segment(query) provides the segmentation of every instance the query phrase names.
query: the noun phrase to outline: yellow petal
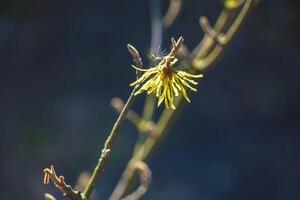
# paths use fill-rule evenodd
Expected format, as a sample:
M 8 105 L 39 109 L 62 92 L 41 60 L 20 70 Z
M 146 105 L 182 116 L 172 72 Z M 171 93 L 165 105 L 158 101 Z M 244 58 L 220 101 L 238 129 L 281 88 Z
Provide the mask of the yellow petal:
M 201 78 L 204 76 L 201 74 L 196 75 L 192 74 L 182 71 L 180 71 L 182 74 L 188 77 L 197 78 Z
M 182 86 L 182 88 L 181 92 L 186 100 L 190 103 L 190 99 L 188 97 L 186 92 L 184 88 Z
M 155 70 L 155 68 L 144 69 L 136 67 L 137 66 L 131 65 L 132 67 L 138 71 L 146 72 L 149 71 Z
M 179 92 L 178 94 L 178 90 L 174 84 L 173 80 L 171 83 L 171 85 L 173 90 L 175 94 L 175 96 L 178 96 Z
M 185 86 L 189 88 L 193 91 L 196 92 L 197 90 L 197 89 L 189 85 L 186 81 L 179 77 L 176 78 Z
M 181 73 L 177 73 L 177 75 L 178 75 L 183 79 L 189 82 L 194 85 L 197 85 L 199 83 L 189 78 Z
M 158 85 L 156 95 L 157 97 L 161 96 L 161 91 L 163 83 L 162 79 Z

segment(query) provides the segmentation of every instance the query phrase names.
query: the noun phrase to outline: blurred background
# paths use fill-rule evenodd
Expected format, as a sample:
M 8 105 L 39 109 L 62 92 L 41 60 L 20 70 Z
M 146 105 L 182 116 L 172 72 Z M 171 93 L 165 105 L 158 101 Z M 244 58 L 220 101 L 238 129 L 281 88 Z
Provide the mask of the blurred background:
M 43 199 L 43 192 L 51 192 L 59 199 L 65 199 L 52 185 L 44 187 L 42 170 L 51 164 L 55 164 L 58 174 L 64 175 L 68 183 L 73 185 L 81 171 L 92 171 L 104 142 L 117 116 L 110 106 L 110 99 L 117 96 L 123 99 L 127 98 L 131 89 L 127 85 L 134 80 L 135 74 L 130 66 L 132 59 L 127 51 L 126 44 L 130 43 L 140 50 L 146 61 L 150 42 L 150 1 L 133 0 L 129 1 L 75 0 L 0 0 L 0 116 L 1 200 L 22 199 Z M 241 200 L 266 199 L 279 200 L 284 199 L 295 200 L 300 198 L 300 80 L 300 5 L 299 0 L 261 0 L 237 36 L 226 50 L 222 59 L 206 72 L 205 77 L 199 85 L 199 92 L 192 94 L 192 100 L 172 128 L 169 135 L 151 159 L 150 166 L 153 172 L 153 184 L 144 199 L 149 200 L 181 199 L 196 200 Z M 168 49 L 170 37 L 183 35 L 187 46 L 191 49 L 199 42 L 203 34 L 198 23 L 199 16 L 205 15 L 214 23 L 222 5 L 220 1 L 200 0 L 185 0 L 180 16 L 170 29 L 164 33 L 163 49 Z M 96 186 L 98 199 L 107 199 L 114 187 L 130 156 L 137 132 L 131 123 L 126 122 L 117 141 L 103 177 Z M 134 108 L 138 112 L 142 111 L 143 96 L 139 96 Z M 168 6 L 168 1 L 164 0 L 161 4 L 163 14 Z

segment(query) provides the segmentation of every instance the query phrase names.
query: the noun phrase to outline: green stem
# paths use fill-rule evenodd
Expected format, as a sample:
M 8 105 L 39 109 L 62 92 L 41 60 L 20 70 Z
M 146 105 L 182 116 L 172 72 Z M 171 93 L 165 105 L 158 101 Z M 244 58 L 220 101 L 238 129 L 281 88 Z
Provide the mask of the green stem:
M 115 123 L 106 141 L 105 142 L 104 147 L 101 152 L 101 155 L 96 166 L 95 167 L 92 175 L 83 193 L 84 198 L 88 200 L 94 188 L 96 180 L 99 179 L 100 174 L 103 170 L 105 164 L 108 159 L 111 149 L 118 134 L 122 123 L 125 119 L 127 114 L 135 99 L 134 93 L 136 90 L 136 88 L 134 88 L 126 103 L 123 108 L 123 109 Z

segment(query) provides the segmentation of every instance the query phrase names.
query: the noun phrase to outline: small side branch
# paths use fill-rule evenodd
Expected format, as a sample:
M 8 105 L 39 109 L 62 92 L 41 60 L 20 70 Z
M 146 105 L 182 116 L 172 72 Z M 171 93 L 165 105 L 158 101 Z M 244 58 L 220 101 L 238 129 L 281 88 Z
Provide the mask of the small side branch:
M 127 114 L 126 118 L 137 127 L 138 127 L 142 119 L 137 113 L 131 110 L 129 110 Z M 121 98 L 116 97 L 112 99 L 111 100 L 111 105 L 114 110 L 119 113 L 121 113 L 124 107 L 124 103 Z
M 247 16 L 250 12 L 253 7 L 257 1 L 255 0 L 245 0 L 240 12 L 226 33 L 222 34 L 219 35 L 220 41 L 224 44 L 226 44 L 230 42 L 241 26 L 244 22 Z
M 256 0 L 244 0 L 243 5 L 236 17 L 231 24 L 228 30 L 222 30 L 225 24 L 228 24 L 228 11 L 222 12 L 223 14 L 218 20 L 215 29 L 211 27 L 208 21 L 205 17 L 201 17 L 199 21 L 200 25 L 203 30 L 205 34 L 205 38 L 207 43 L 203 43 L 207 45 L 200 46 L 193 61 L 193 65 L 196 70 L 204 71 L 207 67 L 212 65 L 220 56 L 224 49 L 238 31 L 245 20 L 247 16 L 256 2 Z M 206 56 L 203 57 L 201 56 L 204 51 Z M 212 41 L 208 42 L 207 38 L 211 38 Z M 211 51 L 207 51 L 208 48 Z
M 48 168 L 44 169 L 44 184 L 49 184 L 50 180 L 53 182 L 56 187 L 57 188 L 62 192 L 64 196 L 68 196 L 69 197 L 73 200 L 83 200 L 85 199 L 81 194 L 79 191 L 74 190 L 71 186 L 66 184 L 65 182 L 65 178 L 62 176 L 57 176 L 53 165 L 51 165 L 50 169 Z M 55 199 L 52 195 L 48 194 L 45 194 L 45 197 L 49 199 L 53 198 Z
M 200 16 L 199 22 L 202 29 L 205 34 L 206 34 L 216 42 L 221 45 L 224 45 L 224 41 L 219 38 L 219 34 L 212 28 L 207 18 L 208 17 L 203 16 L 201 18 Z
M 148 134 L 151 136 L 155 137 L 155 131 L 156 126 L 155 122 L 151 121 L 147 121 L 145 120 L 135 112 L 131 110 L 129 110 L 126 117 L 133 125 L 135 125 L 139 132 L 142 133 Z M 119 113 L 121 113 L 124 107 L 124 103 L 121 98 L 116 97 L 111 100 L 111 106 Z

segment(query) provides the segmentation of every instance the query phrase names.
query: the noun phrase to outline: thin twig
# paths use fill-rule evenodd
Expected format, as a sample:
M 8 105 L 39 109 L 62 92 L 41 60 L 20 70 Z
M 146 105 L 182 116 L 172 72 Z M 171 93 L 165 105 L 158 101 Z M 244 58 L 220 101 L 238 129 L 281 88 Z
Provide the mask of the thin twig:
M 56 200 L 56 198 L 52 195 L 48 193 L 46 193 L 44 194 L 45 200 Z
M 256 0 L 245 0 L 244 4 L 236 18 L 227 31 L 221 32 L 216 36 L 218 43 L 214 45 L 214 47 L 211 51 L 207 56 L 203 58 L 200 56 L 198 56 L 194 59 L 193 64 L 194 68 L 198 70 L 203 70 L 212 65 L 219 58 L 223 51 L 225 46 L 231 41 L 234 36 L 238 31 L 245 20 L 247 16 L 250 12 L 252 7 L 256 4 Z M 227 22 L 223 22 L 224 26 Z
M 136 98 L 134 94 L 136 90 L 136 86 L 131 93 L 123 109 L 113 127 L 110 134 L 105 142 L 104 147 L 101 152 L 101 155 L 97 164 L 93 172 L 89 182 L 84 191 L 84 196 L 88 199 L 90 195 L 93 190 L 96 180 L 99 179 L 100 174 L 103 170 L 105 164 L 108 159 L 112 147 L 114 143 L 122 123 L 125 119 L 129 110 L 133 103 Z
M 91 176 L 90 175 L 88 172 L 84 171 L 82 172 L 81 173 L 77 179 L 77 181 L 74 187 L 75 189 L 79 191 L 83 191 L 84 189 L 87 185 Z
M 154 131 L 156 124 L 152 121 L 146 121 L 135 112 L 131 110 L 129 110 L 126 117 L 132 124 L 134 124 L 140 133 L 150 134 L 152 136 L 156 136 L 154 135 Z M 111 100 L 111 105 L 117 112 L 121 113 L 124 107 L 124 102 L 119 98 L 116 97 Z
M 122 123 L 125 120 L 136 97 L 134 94 L 139 86 L 137 85 L 133 90 L 130 95 L 114 125 L 107 139 L 101 152 L 101 155 L 96 166 L 93 171 L 92 175 L 83 193 L 83 194 L 88 200 L 92 192 L 96 181 L 99 177 L 100 174 L 103 170 L 105 164 L 108 159 L 112 147 L 115 141 Z M 138 51 L 131 45 L 129 43 L 127 46 L 129 52 L 133 58 L 134 61 L 137 66 L 142 68 L 143 67 L 143 63 Z M 137 79 L 139 75 L 140 74 L 137 74 Z
M 79 191 L 74 190 L 71 186 L 66 184 L 65 182 L 65 178 L 62 176 L 57 176 L 53 165 L 51 165 L 50 169 L 48 168 L 44 169 L 44 184 L 49 184 L 50 179 L 58 189 L 62 192 L 64 196 L 68 196 L 69 197 L 73 200 L 81 200 L 85 199 L 81 194 Z M 49 199 L 51 195 L 45 195 L 45 197 Z
M 240 12 L 233 23 L 230 27 L 226 34 L 221 34 L 220 37 L 221 41 L 222 39 L 223 44 L 226 44 L 231 41 L 234 36 L 237 32 L 245 20 L 248 14 L 250 13 L 251 9 L 257 1 L 258 0 L 245 0 L 245 1 L 242 8 Z
M 153 52 L 155 48 L 161 44 L 162 40 L 162 25 L 160 4 L 160 0 L 151 0 L 151 38 L 151 47 L 150 52 Z
M 163 18 L 163 23 L 164 27 L 170 27 L 174 22 L 179 13 L 182 6 L 182 0 L 170 0 L 168 9 L 164 17 Z
M 200 16 L 199 23 L 204 33 L 206 34 L 216 42 L 221 45 L 223 45 L 222 41 L 220 41 L 218 33 L 212 28 L 207 18 L 208 17 L 202 16 L 201 18 Z
M 140 179 L 140 184 L 138 188 L 133 192 L 121 200 L 137 200 L 141 198 L 147 191 L 149 188 L 152 181 L 152 173 L 150 169 L 147 164 L 141 161 L 137 161 L 135 165 L 135 169 L 138 171 Z
M 138 127 L 142 119 L 137 113 L 131 110 L 129 110 L 126 117 L 129 121 L 137 127 Z M 113 109 L 119 113 L 121 113 L 123 109 L 125 104 L 124 103 L 121 98 L 116 97 L 111 100 L 111 105 Z

